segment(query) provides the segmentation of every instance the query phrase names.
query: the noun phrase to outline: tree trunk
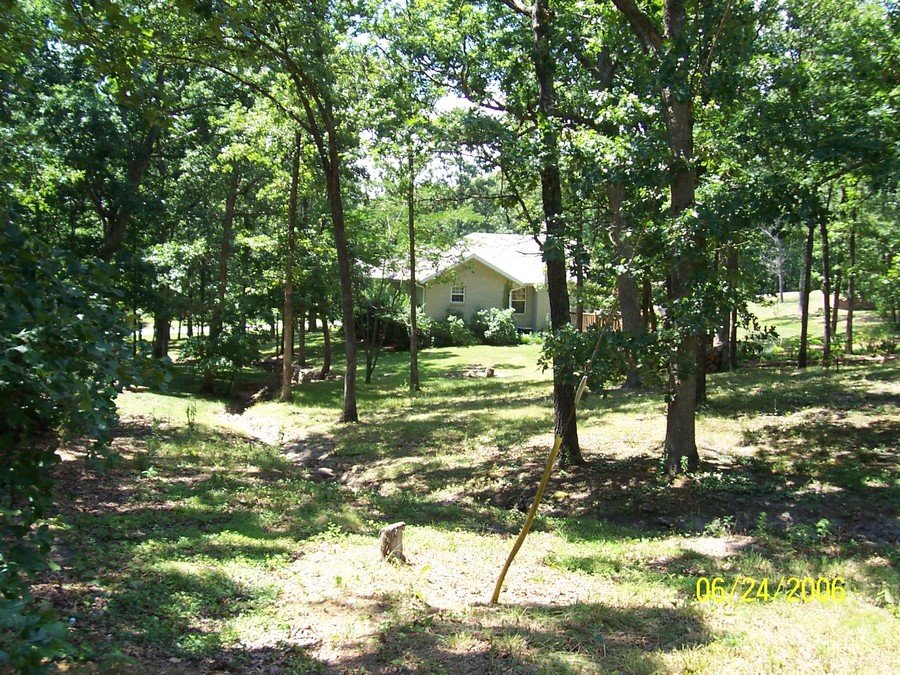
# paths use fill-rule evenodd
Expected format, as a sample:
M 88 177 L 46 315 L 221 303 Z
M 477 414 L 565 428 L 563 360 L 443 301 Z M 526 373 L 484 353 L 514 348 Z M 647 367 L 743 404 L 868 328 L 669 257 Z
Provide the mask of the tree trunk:
M 207 274 L 206 264 L 201 264 L 200 271 L 200 279 L 199 298 L 200 304 L 199 309 L 199 313 L 197 317 L 198 321 L 198 331 L 201 338 L 204 334 L 204 324 L 206 308 Z
M 414 150 L 412 142 L 410 141 L 408 151 L 408 175 L 407 198 L 410 278 L 409 282 L 410 302 L 410 390 L 414 392 L 420 390 L 418 359 L 417 310 L 416 256 L 415 251 L 416 244 L 415 231 L 415 183 Z
M 697 342 L 696 364 L 697 374 L 695 389 L 696 389 L 695 399 L 697 405 L 704 404 L 707 400 L 707 381 L 706 377 L 707 371 L 707 363 L 706 359 L 708 347 L 711 343 L 709 335 L 704 333 L 699 336 Z
M 785 272 L 785 262 L 784 243 L 780 236 L 776 241 L 777 252 L 776 257 L 779 303 L 784 304 Z
M 321 377 L 324 378 L 330 373 L 332 357 L 332 351 L 330 330 L 327 318 L 323 311 L 321 318 L 323 338 L 323 363 L 321 371 Z
M 139 144 L 126 169 L 126 185 L 121 198 L 110 208 L 97 204 L 98 214 L 103 225 L 103 240 L 97 255 L 104 260 L 110 260 L 123 243 L 128 225 L 130 221 L 134 204 L 162 130 L 159 124 L 154 123 Z M 161 83 L 162 67 L 156 80 Z
M 371 333 L 368 324 L 368 316 L 367 319 L 366 338 L 365 342 L 366 348 L 366 362 L 365 383 L 370 385 L 372 376 L 377 365 L 384 339 L 384 326 L 377 313 L 372 320 Z
M 820 232 L 822 251 L 823 279 L 823 307 L 824 329 L 823 361 L 826 365 L 830 358 L 831 347 L 830 300 L 830 284 L 831 276 L 829 252 L 829 245 L 827 227 L 827 222 L 824 217 L 820 224 Z
M 617 276 L 617 291 L 622 322 L 622 331 L 635 339 L 644 333 L 644 322 L 642 318 L 637 284 L 630 272 L 624 271 Z M 617 257 L 620 263 L 627 265 L 633 256 L 632 246 L 625 240 L 625 223 L 621 208 L 624 200 L 624 185 L 610 182 L 607 186 L 611 227 Z M 633 352 L 629 350 L 627 357 L 628 365 L 624 387 L 628 389 L 640 389 L 641 379 Z
M 292 170 L 288 209 L 288 217 L 286 243 L 286 252 L 284 264 L 284 305 L 283 354 L 282 383 L 280 400 L 287 403 L 292 397 L 293 365 L 293 330 L 295 322 L 294 317 L 293 284 L 293 270 L 295 251 L 295 233 L 297 218 L 301 139 L 299 131 L 295 131 L 294 146 L 292 157 Z
M 358 421 L 356 386 L 357 351 L 351 265 L 352 258 L 346 234 L 345 220 L 340 178 L 341 159 L 337 143 L 337 129 L 329 128 L 327 133 L 328 149 L 328 158 L 326 175 L 328 199 L 330 205 L 334 239 L 337 256 L 341 291 L 342 313 L 342 325 L 345 342 L 345 351 L 346 371 L 344 379 L 344 389 L 343 408 L 340 421 L 346 423 Z
M 279 320 L 277 312 L 276 314 L 276 321 L 275 326 L 276 332 L 275 336 L 276 342 L 276 356 L 283 356 L 284 351 L 283 332 L 283 323 Z
M 837 331 L 839 304 L 840 291 L 842 280 L 842 263 L 837 269 L 835 273 L 835 282 L 833 290 L 833 296 L 831 314 L 831 335 L 836 337 Z
M 306 333 L 306 321 L 305 323 L 302 313 L 297 321 L 298 335 L 297 362 L 300 367 L 303 368 L 307 367 L 307 356 Z
M 644 275 L 642 282 L 642 315 L 645 331 L 655 332 L 657 328 L 657 321 L 655 311 L 653 304 L 652 287 L 651 281 L 648 275 Z
M 538 90 L 538 113 L 541 132 L 540 173 L 541 193 L 546 232 L 543 255 L 547 268 L 547 278 L 552 331 L 559 331 L 570 322 L 570 306 L 567 283 L 565 248 L 565 231 L 557 134 L 554 128 L 556 97 L 554 86 L 555 68 L 550 45 L 550 19 L 548 0 L 535 0 L 531 12 L 533 39 L 533 60 Z M 555 434 L 562 438 L 559 456 L 560 466 L 584 463 L 578 440 L 573 379 L 574 373 L 558 359 L 553 360 Z
M 855 280 L 856 272 L 855 267 L 856 257 L 855 252 L 856 236 L 855 229 L 852 222 L 850 227 L 849 250 L 848 280 L 847 301 L 845 354 L 850 355 L 853 353 L 853 319 L 855 300 Z
M 801 327 L 800 342 L 798 356 L 798 368 L 806 368 L 808 363 L 808 332 L 811 274 L 814 238 L 815 227 L 812 223 L 808 227 L 800 296 Z
M 233 234 L 233 224 L 238 190 L 239 178 L 238 169 L 233 167 L 229 180 L 226 198 L 226 205 L 220 249 L 217 294 L 210 321 L 209 337 L 212 341 L 218 339 L 222 332 L 229 259 Z M 205 371 L 203 381 L 200 389 L 200 393 L 213 393 L 213 379 L 211 371 Z
M 374 341 L 373 320 L 370 311 L 366 311 L 363 321 L 363 344 L 365 356 L 365 383 L 370 385 L 371 381 Z M 377 328 L 377 318 L 375 321 L 375 328 Z
M 731 310 L 725 312 L 722 325 L 719 330 L 719 336 L 722 354 L 721 361 L 721 370 L 726 371 L 731 370 L 730 358 L 731 346 Z
M 161 359 L 168 356 L 170 336 L 170 328 L 171 318 L 163 311 L 157 311 L 154 315 L 154 332 L 152 353 L 154 358 Z
M 660 31 L 651 18 L 645 14 L 630 0 L 614 0 L 615 6 L 627 19 L 633 31 L 647 50 L 665 53 L 662 61 L 672 66 L 660 69 L 662 107 L 670 153 L 668 168 L 670 195 L 669 219 L 673 224 L 694 204 L 697 175 L 693 157 L 693 98 L 690 65 L 693 61 L 685 34 L 686 12 L 684 0 L 667 0 L 664 4 L 664 32 Z M 695 436 L 697 332 L 688 326 L 678 326 L 679 319 L 669 312 L 665 323 L 680 328 L 681 337 L 669 365 L 669 384 L 664 462 L 667 473 L 673 475 L 684 470 L 691 471 L 699 465 Z M 675 248 L 668 275 L 670 307 L 691 295 L 695 269 L 701 250 L 695 233 L 686 232 Z
M 730 351 L 728 356 L 729 364 L 729 368 L 734 371 L 738 367 L 737 344 L 737 311 L 736 309 L 731 312 L 731 332 L 729 342 Z
M 670 218 L 674 221 L 695 204 L 696 171 L 693 161 L 693 104 L 687 68 L 690 60 L 686 41 L 683 34 L 686 18 L 684 4 L 679 0 L 668 0 L 665 9 L 665 29 L 667 41 L 672 42 L 676 56 L 682 64 L 673 71 L 671 82 L 663 90 L 663 100 L 670 151 Z M 666 471 L 670 476 L 684 471 L 695 471 L 699 464 L 695 433 L 696 401 L 696 359 L 698 347 L 698 334 L 687 327 L 683 327 L 681 340 L 676 349 L 675 357 L 669 366 L 669 395 L 664 453 Z M 685 241 L 679 242 L 682 249 L 671 268 L 671 285 L 672 297 L 675 301 L 690 297 L 696 257 L 700 254 L 696 237 L 689 233 Z
M 733 370 L 736 366 L 736 325 L 736 314 L 734 310 L 728 309 L 725 313 L 722 332 L 722 370 Z M 736 241 L 730 241 L 727 246 L 725 256 L 726 281 L 728 285 L 728 290 L 732 298 L 736 293 L 740 260 L 738 247 Z M 734 350 L 734 358 L 731 357 Z
M 309 332 L 314 332 L 318 330 L 317 317 L 314 309 L 311 309 L 309 313 L 308 320 L 308 328 Z

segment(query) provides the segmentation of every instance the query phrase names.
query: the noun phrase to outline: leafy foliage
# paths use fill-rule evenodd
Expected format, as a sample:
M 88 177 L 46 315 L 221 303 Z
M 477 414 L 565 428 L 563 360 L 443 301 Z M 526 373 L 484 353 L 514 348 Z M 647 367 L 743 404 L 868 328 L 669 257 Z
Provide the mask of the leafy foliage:
M 636 335 L 620 330 L 608 330 L 595 325 L 581 333 L 573 326 L 568 326 L 545 338 L 539 364 L 546 370 L 557 364 L 564 364 L 565 371 L 573 373 L 572 385 L 577 383 L 584 373 L 589 361 L 593 357 L 587 385 L 596 392 L 622 380 L 632 359 L 648 376 L 661 371 L 668 353 L 673 347 L 675 336 L 669 331 L 661 331 Z
M 49 613 L 33 609 L 27 587 L 28 579 L 46 566 L 44 559 L 50 544 L 48 528 L 43 522 L 51 496 L 50 466 L 59 459 L 55 453 L 57 437 L 85 436 L 98 442 L 95 451 L 108 441 L 116 416 L 114 398 L 124 378 L 124 317 L 111 300 L 106 270 L 101 267 L 90 268 L 63 250 L 52 250 L 8 220 L 0 231 L 0 346 L 0 407 L 5 411 L 0 427 L 0 635 L 5 646 L 0 652 L 0 661 L 21 669 L 35 669 L 45 658 L 57 655 L 64 646 L 62 628 Z
M 444 321 L 431 321 L 430 326 L 430 340 L 431 346 L 438 347 L 471 346 L 478 343 L 477 337 L 465 323 L 462 317 L 450 315 Z
M 197 336 L 186 339 L 182 351 L 184 357 L 192 362 L 192 366 L 197 373 L 213 372 L 226 377 L 229 381 L 229 392 L 238 370 L 248 366 L 260 356 L 260 337 L 251 334 L 233 333 L 225 333 L 216 338 L 205 336 Z
M 471 327 L 475 335 L 482 340 L 484 344 L 499 346 L 519 344 L 519 337 L 512 309 L 490 308 L 478 311 L 473 319 Z

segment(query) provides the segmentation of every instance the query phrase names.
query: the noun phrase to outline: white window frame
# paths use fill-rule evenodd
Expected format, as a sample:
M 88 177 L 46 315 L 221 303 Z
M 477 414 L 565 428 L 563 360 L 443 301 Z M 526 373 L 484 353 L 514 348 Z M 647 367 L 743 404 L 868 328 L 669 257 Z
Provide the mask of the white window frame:
M 513 309 L 515 315 L 525 315 L 527 312 L 527 290 L 525 286 L 520 288 L 514 288 L 509 291 L 509 307 Z M 522 302 L 522 311 L 520 312 L 515 310 L 513 303 L 513 294 L 520 291 L 522 292 L 522 299 L 515 302 Z
M 450 285 L 450 304 L 465 304 L 465 285 L 464 284 L 460 285 Z M 460 300 L 453 299 L 457 296 L 461 296 Z

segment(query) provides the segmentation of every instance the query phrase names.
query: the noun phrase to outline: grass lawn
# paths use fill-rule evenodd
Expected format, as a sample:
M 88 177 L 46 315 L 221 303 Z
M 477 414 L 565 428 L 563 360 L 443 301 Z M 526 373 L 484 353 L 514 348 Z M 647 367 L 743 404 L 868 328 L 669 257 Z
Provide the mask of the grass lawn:
M 702 472 L 669 484 L 657 474 L 666 413 L 661 391 L 591 393 L 583 403 L 578 428 L 589 466 L 554 474 L 537 523 L 509 573 L 499 606 L 486 604 L 522 520 L 551 439 L 552 411 L 548 374 L 535 367 L 539 345 L 428 350 L 422 354 L 423 393 L 408 395 L 406 354 L 385 354 L 371 385 L 360 385 L 361 424 L 337 425 L 342 382 L 297 384 L 293 404 L 262 402 L 242 410 L 227 399 L 197 397 L 195 380 L 180 371 L 167 393 L 124 393 L 119 400 L 122 421 L 115 444 L 122 460 L 101 471 L 72 447 L 57 469 L 57 541 L 52 555 L 62 568 L 36 590 L 62 612 L 80 654 L 68 667 L 121 672 L 727 672 L 900 672 L 900 576 L 897 571 L 900 532 L 900 361 L 857 362 L 826 369 L 750 368 L 710 376 L 710 401 L 697 418 Z M 772 594 L 783 577 L 845 579 L 846 598 L 791 602 L 784 598 L 740 603 L 747 581 L 730 602 L 696 602 L 697 579 L 722 577 L 730 590 L 736 577 L 768 578 Z M 378 531 L 385 523 L 405 521 L 408 565 L 378 561 Z M 449 377 L 477 363 L 496 367 L 493 380 Z M 260 372 L 241 375 L 237 395 L 249 394 L 269 377 Z
M 763 357 L 769 359 L 795 359 L 799 345 L 800 321 L 799 292 L 785 292 L 783 304 L 776 296 L 770 296 L 757 303 L 751 303 L 749 309 L 758 318 L 761 325 L 774 327 L 778 336 L 763 352 Z M 897 337 L 884 322 L 875 310 L 855 310 L 853 321 L 853 339 L 854 353 L 859 353 L 890 338 L 896 343 Z M 808 327 L 810 354 L 811 359 L 820 359 L 824 341 L 824 310 L 822 291 L 812 291 L 810 295 L 810 317 Z M 839 309 L 837 328 L 834 338 L 834 354 L 844 354 L 847 311 Z

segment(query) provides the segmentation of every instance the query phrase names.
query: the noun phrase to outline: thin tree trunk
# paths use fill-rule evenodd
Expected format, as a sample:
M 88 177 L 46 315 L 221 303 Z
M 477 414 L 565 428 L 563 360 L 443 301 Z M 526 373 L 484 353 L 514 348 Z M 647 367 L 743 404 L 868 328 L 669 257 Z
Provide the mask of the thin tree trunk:
M 832 311 L 830 320 L 831 322 L 831 335 L 836 336 L 837 332 L 839 305 L 840 292 L 842 280 L 842 262 L 837 268 L 835 275 L 835 282 L 833 290 Z
M 327 318 L 323 311 L 321 318 L 323 338 L 323 363 L 320 377 L 324 378 L 330 373 L 332 358 L 332 350 L 330 330 Z
M 233 224 L 238 190 L 239 176 L 237 168 L 233 168 L 229 180 L 226 198 L 226 204 L 221 245 L 220 246 L 218 284 L 215 304 L 210 321 L 209 337 L 212 341 L 218 339 L 222 332 L 228 272 L 228 264 L 231 251 L 231 243 L 233 235 Z M 205 371 L 200 393 L 213 393 L 213 379 L 211 371 Z
M 282 325 L 279 319 L 276 311 L 275 328 L 276 356 L 283 356 L 284 343 L 282 337 L 283 333 L 282 329 Z
M 370 385 L 372 376 L 376 367 L 383 339 L 381 335 L 383 330 L 383 326 L 378 315 L 376 314 L 371 325 L 371 330 L 369 327 L 368 316 L 367 318 L 366 337 L 365 341 L 366 349 L 366 364 L 365 383 Z
M 171 320 L 165 311 L 158 311 L 154 313 L 154 332 L 152 353 L 154 358 L 161 359 L 168 356 L 170 336 L 170 326 Z
M 573 251 L 573 264 L 575 275 L 576 284 L 575 311 L 575 324 L 578 332 L 582 332 L 585 330 L 584 321 L 584 283 L 585 267 L 583 263 L 583 227 L 581 223 L 582 218 L 579 216 L 579 223 L 575 230 L 575 247 Z
M 776 246 L 777 246 L 776 262 L 777 266 L 778 287 L 779 303 L 784 304 L 785 272 L 785 262 L 784 243 L 782 239 L 778 237 Z
M 653 304 L 652 288 L 652 284 L 648 275 L 644 275 L 642 282 L 642 314 L 645 330 L 655 332 L 657 327 L 657 321 L 655 311 Z
M 624 271 L 617 276 L 617 291 L 622 322 L 622 331 L 635 339 L 644 333 L 644 323 L 641 316 L 638 287 L 630 272 Z M 616 254 L 620 263 L 628 263 L 632 257 L 632 248 L 625 240 L 625 224 L 621 206 L 624 200 L 624 185 L 608 182 L 607 189 L 612 234 L 616 249 Z M 628 365 L 624 387 L 628 389 L 640 389 L 641 379 L 633 352 L 629 350 L 627 357 Z
M 856 272 L 855 267 L 856 257 L 855 253 L 856 241 L 856 236 L 855 229 L 852 223 L 850 227 L 849 250 L 848 283 L 847 300 L 846 335 L 844 354 L 851 355 L 853 352 L 853 319 L 855 300 L 855 280 Z
M 732 370 L 736 365 L 736 326 L 731 326 L 736 322 L 735 311 L 728 309 L 725 314 L 722 333 L 722 370 Z M 732 296 L 736 293 L 740 260 L 738 247 L 736 241 L 731 241 L 728 245 L 725 254 L 726 281 L 729 292 Z M 731 354 L 734 348 L 735 354 L 733 360 Z
M 737 347 L 737 311 L 736 309 L 731 312 L 731 331 L 729 343 L 730 351 L 728 355 L 729 367 L 731 370 L 735 370 L 738 366 Z
M 721 370 L 726 371 L 731 370 L 730 364 L 731 338 L 731 310 L 725 312 L 722 325 L 719 330 L 719 335 L 721 347 Z
M 294 339 L 293 330 L 295 322 L 294 316 L 293 285 L 293 271 L 295 251 L 295 233 L 297 220 L 299 175 L 300 165 L 301 141 L 300 133 L 296 130 L 292 158 L 292 168 L 288 210 L 288 216 L 285 259 L 284 264 L 284 303 L 283 356 L 282 383 L 280 401 L 285 402 L 291 401 L 292 396 L 293 364 L 293 343 Z
M 535 0 L 531 12 L 533 39 L 533 60 L 538 90 L 538 111 L 541 131 L 540 174 L 542 203 L 546 232 L 543 255 L 547 268 L 547 278 L 552 331 L 557 332 L 570 323 L 570 306 L 567 283 L 565 248 L 565 230 L 559 161 L 558 139 L 552 122 L 555 116 L 556 96 L 554 86 L 555 68 L 550 43 L 550 14 L 547 0 Z M 563 363 L 553 359 L 555 434 L 562 438 L 559 457 L 560 466 L 584 463 L 578 440 L 575 404 L 575 391 L 571 379 L 573 375 Z
M 697 344 L 696 363 L 697 370 L 696 389 L 696 403 L 699 405 L 705 403 L 707 399 L 707 385 L 706 376 L 707 368 L 706 357 L 708 349 L 707 348 L 711 341 L 708 334 L 701 334 L 698 338 Z
M 307 356 L 306 333 L 306 323 L 302 314 L 301 314 L 297 322 L 298 332 L 298 338 L 297 359 L 298 365 L 302 368 L 307 367 Z
M 809 309 L 813 248 L 815 227 L 810 223 L 808 230 L 804 260 L 800 298 L 801 326 L 800 342 L 798 356 L 798 368 L 806 368 L 808 363 L 808 337 Z
M 827 222 L 824 217 L 820 224 L 820 232 L 822 251 L 823 279 L 822 285 L 823 297 L 824 336 L 823 355 L 823 361 L 826 365 L 830 359 L 831 347 L 831 337 L 832 339 L 830 317 L 831 313 L 830 308 L 830 286 L 831 276 L 829 252 L 829 245 L 827 227 Z
M 696 406 L 705 403 L 707 399 L 707 362 L 706 358 L 708 346 L 711 342 L 708 332 L 704 331 L 697 334 L 697 346 L 695 356 L 695 400 Z M 712 273 L 709 272 L 709 265 L 704 254 L 706 250 L 706 239 L 703 235 L 696 237 L 698 256 L 697 267 L 701 267 L 698 274 L 702 277 L 712 277 L 717 271 L 714 265 Z
M 408 220 L 409 255 L 410 277 L 409 283 L 410 301 L 410 390 L 414 392 L 420 390 L 418 359 L 417 310 L 416 254 L 415 221 L 415 182 L 414 149 L 410 140 L 408 151 L 408 175 L 407 198 Z
M 318 330 L 317 317 L 314 309 L 311 309 L 308 318 L 308 328 L 309 332 L 314 332 Z

